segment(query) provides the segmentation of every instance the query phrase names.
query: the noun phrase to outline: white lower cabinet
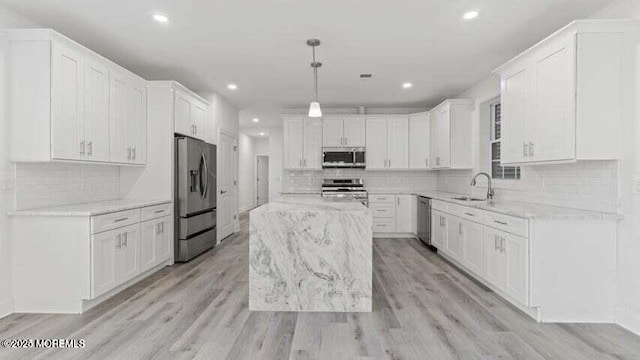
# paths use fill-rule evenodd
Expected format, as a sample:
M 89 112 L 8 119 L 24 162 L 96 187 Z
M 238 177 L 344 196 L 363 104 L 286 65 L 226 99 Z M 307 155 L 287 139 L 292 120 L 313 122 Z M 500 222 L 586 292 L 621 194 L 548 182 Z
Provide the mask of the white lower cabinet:
M 484 264 L 483 237 L 483 225 L 481 224 L 464 220 L 460 220 L 462 244 L 462 264 L 477 275 L 481 276 L 483 274 Z
M 458 261 L 462 261 L 463 255 L 462 232 L 462 225 L 461 220 L 455 217 L 451 216 L 447 218 L 447 235 L 444 250 L 445 253 L 453 258 Z
M 407 194 L 378 194 L 369 196 L 369 207 L 373 214 L 373 233 L 413 233 L 413 209 L 415 205 L 413 201 L 416 196 Z
M 170 257 L 170 234 L 172 234 L 172 223 L 170 215 L 161 218 L 146 221 L 141 224 L 141 232 L 140 263 L 143 270 L 149 269 L 166 260 Z
M 94 298 L 99 296 L 134 277 L 139 273 L 140 267 L 140 263 L 138 258 L 140 234 L 140 225 L 136 224 L 92 235 L 92 256 L 91 262 L 92 272 L 92 287 L 91 296 Z
M 445 246 L 447 236 L 446 223 L 447 218 L 445 214 L 434 210 L 432 213 L 431 227 L 432 231 L 432 245 L 438 249 L 443 250 Z
M 528 305 L 528 239 L 504 232 L 490 227 L 486 227 L 484 239 L 485 267 L 484 278 L 493 285 L 523 305 Z

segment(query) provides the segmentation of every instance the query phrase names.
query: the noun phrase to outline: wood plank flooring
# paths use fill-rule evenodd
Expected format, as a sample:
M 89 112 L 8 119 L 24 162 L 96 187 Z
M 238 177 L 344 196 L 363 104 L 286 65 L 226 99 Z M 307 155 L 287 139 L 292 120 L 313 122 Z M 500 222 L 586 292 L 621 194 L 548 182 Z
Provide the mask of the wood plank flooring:
M 0 359 L 312 359 L 557 359 L 570 360 L 593 359 L 640 359 L 640 338 L 615 325 L 575 324 L 538 324 L 508 304 L 488 289 L 469 278 L 414 239 L 375 239 L 374 244 L 374 311 L 370 313 L 316 313 L 250 312 L 248 308 L 248 218 L 245 213 L 241 218 L 241 232 L 224 241 L 222 245 L 188 263 L 168 267 L 126 290 L 83 315 L 53 315 L 15 314 L 0 320 L 0 338 L 82 338 L 87 342 L 84 349 L 0 349 Z

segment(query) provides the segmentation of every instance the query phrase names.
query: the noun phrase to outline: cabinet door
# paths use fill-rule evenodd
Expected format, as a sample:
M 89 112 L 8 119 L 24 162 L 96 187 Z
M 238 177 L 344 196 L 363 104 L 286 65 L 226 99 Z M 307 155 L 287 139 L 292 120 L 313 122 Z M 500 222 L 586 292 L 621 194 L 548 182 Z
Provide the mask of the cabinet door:
M 368 170 L 381 169 L 387 169 L 387 120 L 383 118 L 371 118 L 366 120 L 366 167 Z
M 204 135 L 205 125 L 204 127 L 205 118 L 206 106 L 198 101 L 193 101 L 192 106 L 191 113 L 194 136 L 200 139 L 204 139 Z
M 84 102 L 85 106 L 84 121 L 85 159 L 104 162 L 109 161 L 109 85 L 109 72 L 101 63 L 89 59 L 85 59 L 84 90 L 85 95 Z
M 303 150 L 304 154 L 303 161 L 303 165 L 305 169 L 320 170 L 322 169 L 322 153 L 323 131 L 323 123 L 322 119 L 316 118 L 308 118 L 304 120 L 304 141 Z
M 484 248 L 483 243 L 483 226 L 484 225 L 468 221 L 461 221 L 462 227 L 462 232 L 463 258 L 462 263 L 470 270 L 479 276 L 483 275 Z
M 155 249 L 156 239 L 159 235 L 160 228 L 162 220 L 155 219 L 141 223 L 141 229 L 140 246 L 139 257 L 140 271 L 143 272 L 154 266 L 156 262 L 155 253 Z
M 283 128 L 284 142 L 284 169 L 301 169 L 303 166 L 303 151 L 304 131 L 303 118 L 298 118 L 296 119 L 285 119 L 283 123 L 284 129 Z
M 54 42 L 52 48 L 52 91 L 51 95 L 52 117 L 52 143 L 51 154 L 52 158 L 60 159 L 77 160 L 84 156 L 86 149 L 86 141 L 83 135 L 83 69 L 81 55 L 73 49 Z
M 447 235 L 445 247 L 445 253 L 452 257 L 454 259 L 462 263 L 463 261 L 463 248 L 462 229 L 462 225 L 461 220 L 455 217 L 447 215 L 446 217 L 447 227 Z
M 502 250 L 505 257 L 505 276 L 504 291 L 509 295 L 524 305 L 528 305 L 529 284 L 528 267 L 528 240 L 524 238 L 501 231 L 502 245 Z
M 365 117 L 353 117 L 351 118 L 346 118 L 344 121 L 344 131 L 343 135 L 344 139 L 346 145 L 350 147 L 364 147 L 366 144 L 365 132 L 366 134 Z
M 499 289 L 503 289 L 506 277 L 506 263 L 504 254 L 501 251 L 501 243 L 499 231 L 489 227 L 485 227 L 484 232 L 484 279 Z
M 144 82 L 138 79 L 129 79 L 128 94 L 127 118 L 126 135 L 128 140 L 128 144 L 131 148 L 130 162 L 138 164 L 146 164 L 146 88 Z
M 127 80 L 125 76 L 116 72 L 110 72 L 110 101 L 109 142 L 110 162 L 129 163 L 130 153 L 127 151 L 129 146 L 126 135 L 127 123 L 127 100 L 128 96 L 127 92 Z
M 343 126 L 343 119 L 338 117 L 326 117 L 322 120 L 323 124 L 322 135 L 323 136 L 322 145 L 325 147 L 340 147 L 344 145 Z
M 180 134 L 189 136 L 193 135 L 193 129 L 191 121 L 191 101 L 189 96 L 181 91 L 175 89 L 174 117 L 175 119 L 175 132 Z
M 446 226 L 445 215 L 437 211 L 433 211 L 431 224 L 432 228 L 432 245 L 440 250 L 445 250 L 446 236 L 447 235 Z
M 533 117 L 527 123 L 526 133 L 531 137 L 529 153 L 529 161 L 550 161 L 575 159 L 576 109 L 576 70 L 575 63 L 576 49 L 575 36 L 567 36 L 544 46 L 534 53 L 534 80 L 533 84 L 534 94 L 533 98 L 534 102 Z
M 430 133 L 429 115 L 425 113 L 409 117 L 409 169 L 429 169 Z
M 95 298 L 114 288 L 117 284 L 116 271 L 116 257 L 121 249 L 121 237 L 118 230 L 112 230 L 90 236 L 92 244 L 91 249 L 91 297 Z
M 391 169 L 408 169 L 409 165 L 409 128 L 408 117 L 393 117 L 388 119 L 388 123 L 387 127 L 388 131 L 387 136 L 387 141 L 388 167 Z
M 154 245 L 156 264 L 171 259 L 171 245 L 173 241 L 173 222 L 171 217 L 167 216 L 160 219 L 160 230 L 159 234 L 155 238 L 155 243 Z
M 121 248 L 116 258 L 116 278 L 119 284 L 124 282 L 138 275 L 140 270 L 139 256 L 140 240 L 140 224 L 136 224 L 119 229 L 121 234 L 122 242 Z
M 405 233 L 412 232 L 412 222 L 413 210 L 412 203 L 413 195 L 396 195 L 396 232 Z
M 532 108 L 528 105 L 531 101 L 530 93 L 531 87 L 530 71 L 524 62 L 506 72 L 502 75 L 501 84 L 501 107 L 502 111 L 501 130 L 501 164 L 523 163 L 526 159 L 528 148 L 528 141 L 525 137 L 525 124 Z
M 450 107 L 447 105 L 439 107 L 435 113 L 435 120 L 432 118 L 435 123 L 435 133 L 432 133 L 432 139 L 435 139 L 435 158 L 433 164 L 437 168 L 446 168 L 450 167 L 450 145 L 451 141 L 450 122 Z

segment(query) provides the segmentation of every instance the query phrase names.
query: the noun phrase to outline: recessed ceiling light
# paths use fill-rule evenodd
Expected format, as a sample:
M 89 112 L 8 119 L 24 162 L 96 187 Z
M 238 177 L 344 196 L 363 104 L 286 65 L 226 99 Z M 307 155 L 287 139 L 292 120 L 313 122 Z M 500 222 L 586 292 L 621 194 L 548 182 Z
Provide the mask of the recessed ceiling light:
M 260 136 L 264 136 L 266 134 L 264 132 L 260 132 L 259 134 Z
M 167 15 L 160 13 L 155 13 L 153 16 L 153 18 L 156 22 L 161 23 L 167 23 L 169 20 Z
M 233 90 L 235 90 L 239 87 L 235 84 L 231 83 L 232 84 L 228 84 L 227 87 L 228 89 Z
M 251 120 L 255 123 L 256 123 L 260 121 L 260 119 L 256 117 Z
M 474 19 L 479 16 L 479 12 L 475 10 L 474 10 L 466 12 L 463 16 L 463 19 L 468 20 Z
M 413 84 L 412 86 L 412 83 L 408 82 L 406 82 L 402 84 L 402 86 L 404 89 L 408 89 L 412 88 Z

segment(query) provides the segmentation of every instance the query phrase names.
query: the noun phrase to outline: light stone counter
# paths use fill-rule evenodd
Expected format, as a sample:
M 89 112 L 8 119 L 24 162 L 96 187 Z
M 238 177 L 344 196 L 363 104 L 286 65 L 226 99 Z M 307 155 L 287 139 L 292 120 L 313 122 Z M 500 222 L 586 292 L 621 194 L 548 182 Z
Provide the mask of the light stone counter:
M 314 196 L 288 196 L 277 199 L 250 212 L 250 235 L 249 308 L 253 311 L 311 311 L 334 312 L 371 312 L 372 303 L 372 212 L 357 201 L 336 201 Z
M 31 209 L 25 210 L 20 210 L 9 212 L 8 215 L 13 216 L 51 216 L 74 217 L 83 217 L 92 216 L 122 211 L 156 205 L 172 202 L 169 200 L 110 200 L 108 201 L 92 202 L 53 207 Z

